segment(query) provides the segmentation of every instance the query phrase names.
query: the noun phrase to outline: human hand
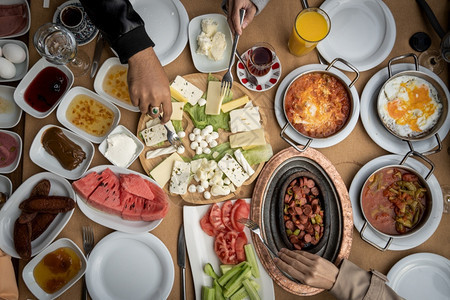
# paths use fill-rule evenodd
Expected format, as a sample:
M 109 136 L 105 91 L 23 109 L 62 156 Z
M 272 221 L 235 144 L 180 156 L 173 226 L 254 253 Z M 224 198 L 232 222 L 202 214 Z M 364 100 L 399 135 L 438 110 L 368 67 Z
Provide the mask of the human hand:
M 131 101 L 134 106 L 138 106 L 141 112 L 148 114 L 154 118 L 158 116 L 161 111 L 161 106 L 163 111 L 162 123 L 168 122 L 172 113 L 172 106 L 168 79 L 152 47 L 150 47 L 133 55 L 128 61 L 129 68 L 127 82 L 128 80 L 129 90 Z M 160 108 L 160 112 L 156 113 L 152 112 L 152 107 L 156 107 Z
M 242 35 L 242 30 L 246 28 L 252 21 L 257 11 L 256 7 L 251 0 L 228 0 L 228 21 L 230 28 L 234 34 Z M 239 14 L 240 9 L 245 9 L 246 11 L 242 25 L 240 23 L 240 12 Z
M 284 248 L 279 251 L 278 258 L 274 258 L 274 262 L 278 268 L 303 283 L 314 287 L 326 289 L 328 290 L 332 288 L 339 272 L 339 269 L 331 262 L 315 254 L 304 251 L 297 250 L 293 251 Z

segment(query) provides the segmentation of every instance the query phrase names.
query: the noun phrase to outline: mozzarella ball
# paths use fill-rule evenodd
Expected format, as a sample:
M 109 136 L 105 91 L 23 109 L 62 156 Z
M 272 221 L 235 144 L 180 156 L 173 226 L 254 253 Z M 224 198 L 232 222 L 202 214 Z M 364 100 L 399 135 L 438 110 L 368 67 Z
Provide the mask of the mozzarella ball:
M 189 140 L 191 141 L 195 141 L 195 139 L 196 135 L 194 133 L 190 133 L 189 136 Z
M 202 181 L 201 182 L 201 186 L 205 189 L 207 189 L 209 186 L 209 182 L 206 180 Z
M 199 144 L 197 142 L 193 141 L 190 145 L 190 147 L 192 150 L 196 150 L 198 148 Z
M 203 195 L 205 199 L 210 199 L 211 197 L 211 193 L 209 191 L 205 191 Z
M 202 193 L 206 190 L 205 189 L 202 185 L 198 185 L 196 188 L 197 192 Z
M 203 153 L 206 154 L 210 154 L 211 153 L 211 149 L 207 147 L 203 148 Z
M 199 142 L 199 146 L 203 148 L 204 148 L 208 146 L 208 143 L 206 141 L 202 140 Z
M 198 100 L 197 104 L 200 106 L 204 106 L 206 103 L 207 102 L 206 99 L 202 98 Z
M 213 126 L 211 125 L 207 125 L 205 128 L 206 131 L 207 129 L 207 133 L 212 133 L 213 131 Z
M 196 148 L 195 151 L 196 149 L 196 154 L 199 155 L 203 153 L 203 148 L 199 146 L 199 147 Z
M 13 63 L 6 59 L 7 58 L 0 57 L 0 77 L 4 79 L 9 79 L 13 78 L 16 74 L 16 68 Z
M 213 139 L 217 139 L 219 136 L 218 132 L 213 132 L 215 131 L 211 132 L 211 136 Z
M 8 43 L 3 46 L 2 50 L 3 56 L 11 62 L 17 64 L 24 62 L 26 58 L 26 53 L 24 49 L 18 45 L 13 43 Z
M 204 138 L 200 135 L 196 135 L 195 140 L 197 142 L 201 142 L 203 139 Z
M 185 147 L 182 145 L 180 145 L 177 149 L 177 153 L 179 154 L 183 154 L 185 151 Z
M 195 128 L 194 127 L 193 132 L 195 135 L 199 135 L 201 133 L 201 129 L 197 128 Z
M 190 184 L 192 185 L 189 185 L 188 190 L 191 194 L 192 193 L 196 192 L 196 186 L 194 184 Z
M 187 134 L 183 131 L 178 132 L 177 134 L 180 138 L 184 138 L 186 135 Z
M 213 140 L 209 143 L 209 145 L 212 149 L 213 148 L 217 146 L 218 145 L 217 141 Z
M 214 140 L 210 134 L 209 133 L 206 137 L 205 135 L 205 140 L 208 144 L 209 143 Z

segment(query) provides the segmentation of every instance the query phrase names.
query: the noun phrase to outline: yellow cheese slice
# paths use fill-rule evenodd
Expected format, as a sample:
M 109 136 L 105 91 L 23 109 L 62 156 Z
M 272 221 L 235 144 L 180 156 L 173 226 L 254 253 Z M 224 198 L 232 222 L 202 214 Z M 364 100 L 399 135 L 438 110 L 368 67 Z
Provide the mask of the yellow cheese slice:
M 265 145 L 266 143 L 265 137 L 264 134 L 264 130 L 265 129 L 262 128 L 254 130 L 251 131 L 238 133 L 233 135 L 230 135 L 229 138 L 231 148 L 246 147 Z
M 170 91 L 171 97 L 178 101 L 183 102 L 188 102 L 188 99 L 186 98 L 180 93 L 171 86 L 170 87 Z
M 179 155 L 177 152 L 175 152 L 163 161 L 150 172 L 150 174 L 155 181 L 162 187 L 164 187 L 166 183 L 170 180 L 173 167 L 175 161 L 183 161 L 183 160 Z
M 185 104 L 184 102 L 172 102 L 172 114 L 170 118 L 170 120 L 182 120 L 183 113 L 183 109 Z
M 221 109 L 224 113 L 228 112 L 249 102 L 249 99 L 247 95 L 244 95 L 244 96 L 228 102 L 224 104 L 222 104 Z
M 221 82 L 219 81 L 209 81 L 208 86 L 207 92 L 205 113 L 208 115 L 218 115 L 220 114 L 220 110 L 223 98 L 223 95 L 220 94 Z

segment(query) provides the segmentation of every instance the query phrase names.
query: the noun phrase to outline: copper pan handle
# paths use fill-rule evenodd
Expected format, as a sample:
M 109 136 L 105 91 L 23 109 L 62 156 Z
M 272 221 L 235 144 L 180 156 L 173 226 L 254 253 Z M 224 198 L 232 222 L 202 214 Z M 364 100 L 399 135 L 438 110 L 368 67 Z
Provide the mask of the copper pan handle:
M 415 62 L 415 71 L 419 71 L 419 64 L 417 56 L 413 53 L 408 53 L 410 54 L 401 55 L 393 58 L 389 60 L 388 65 L 388 76 L 389 78 L 392 77 L 392 70 L 391 68 L 392 62 L 403 59 L 409 57 L 413 57 Z
M 368 239 L 363 234 L 367 226 L 368 222 L 366 221 L 365 221 L 363 226 L 360 231 L 360 235 L 361 239 L 368 243 L 377 249 L 384 252 L 385 251 L 388 249 L 393 240 L 392 236 L 391 238 L 390 236 L 389 239 L 385 247 L 381 247 L 376 244 Z
M 284 126 L 280 133 L 280 137 L 289 144 L 293 147 L 298 151 L 302 153 L 308 149 L 312 141 L 313 140 L 308 138 L 308 142 L 306 144 L 303 148 L 299 148 L 296 144 L 291 141 L 289 137 L 285 136 L 285 132 L 288 126 L 289 126 L 289 122 L 287 122 Z
M 350 63 L 347 61 L 341 58 L 335 58 L 329 65 L 326 69 L 326 71 L 329 71 L 337 61 L 339 61 L 344 64 L 346 65 L 356 73 L 356 77 L 353 80 L 348 86 L 350 88 L 353 86 L 360 76 L 360 73 L 358 69 Z

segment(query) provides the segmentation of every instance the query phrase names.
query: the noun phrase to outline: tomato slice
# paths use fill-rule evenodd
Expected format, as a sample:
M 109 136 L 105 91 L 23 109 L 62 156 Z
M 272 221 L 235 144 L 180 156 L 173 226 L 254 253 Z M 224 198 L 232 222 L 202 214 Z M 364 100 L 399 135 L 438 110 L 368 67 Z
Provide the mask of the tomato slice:
M 211 210 L 211 206 L 210 208 L 206 214 L 204 215 L 200 221 L 200 225 L 203 231 L 210 236 L 214 237 L 216 234 L 215 230 L 211 223 L 210 222 L 209 218 Z
M 218 257 L 223 264 L 237 264 L 237 259 L 235 249 L 236 239 L 238 235 L 236 231 L 230 231 L 226 233 L 221 232 L 216 236 L 214 245 L 214 249 Z
M 236 240 L 235 250 L 236 254 L 237 261 L 238 263 L 246 260 L 246 257 L 244 247 L 247 243 L 247 238 L 244 232 L 239 232 L 238 236 Z
M 244 225 L 244 224 L 238 222 L 239 219 L 243 218 L 247 218 L 249 217 L 250 207 L 243 199 L 238 199 L 234 204 L 231 213 L 231 221 L 233 229 L 239 232 L 243 231 L 245 226 Z
M 232 201 L 230 200 L 228 200 L 224 202 L 221 209 L 222 213 L 222 221 L 226 228 L 230 230 L 234 230 L 233 229 L 231 222 L 231 212 L 233 205 Z
M 216 203 L 212 205 L 209 217 L 210 222 L 216 231 L 223 231 L 225 230 L 225 226 L 222 221 L 222 213 L 220 208 L 217 203 Z

